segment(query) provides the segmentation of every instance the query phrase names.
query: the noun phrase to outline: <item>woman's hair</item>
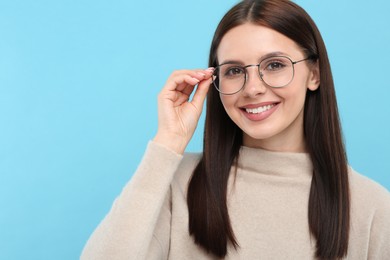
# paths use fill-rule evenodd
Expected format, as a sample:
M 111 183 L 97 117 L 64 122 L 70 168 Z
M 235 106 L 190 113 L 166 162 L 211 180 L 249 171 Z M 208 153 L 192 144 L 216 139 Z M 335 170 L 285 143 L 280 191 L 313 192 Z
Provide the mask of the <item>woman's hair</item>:
M 341 258 L 347 254 L 350 222 L 350 203 L 347 161 L 341 130 L 333 81 L 331 70 L 325 46 L 321 36 L 315 24 L 307 13 L 299 6 L 289 0 L 244 0 L 232 8 L 223 18 L 217 28 L 211 46 L 209 60 L 209 66 L 214 67 L 218 65 L 217 49 L 224 35 L 232 28 L 247 23 L 268 27 L 282 34 L 296 42 L 307 56 L 312 58 L 313 62 L 318 62 L 320 74 L 320 87 L 314 91 L 307 91 L 304 109 L 304 132 L 307 150 L 312 160 L 313 170 L 309 201 L 308 225 L 311 233 L 316 240 L 316 256 L 320 258 L 329 259 Z M 227 204 L 227 188 L 229 175 L 232 167 L 236 166 L 242 141 L 242 132 L 229 117 L 223 108 L 218 91 L 214 88 L 210 88 L 208 95 L 202 158 L 195 169 L 189 183 L 187 200 L 189 213 L 189 233 L 194 237 L 195 243 L 202 247 L 208 252 L 220 257 L 226 256 L 228 242 L 236 249 L 240 243 L 236 239 L 230 222 Z

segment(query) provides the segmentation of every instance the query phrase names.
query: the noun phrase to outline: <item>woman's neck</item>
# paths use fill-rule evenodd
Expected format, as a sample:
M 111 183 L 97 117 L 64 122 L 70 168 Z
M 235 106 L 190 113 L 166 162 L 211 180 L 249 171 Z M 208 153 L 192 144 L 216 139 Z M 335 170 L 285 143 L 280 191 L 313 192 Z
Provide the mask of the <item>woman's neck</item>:
M 284 134 L 278 135 L 265 139 L 255 139 L 251 137 L 244 133 L 243 134 L 243 145 L 248 147 L 255 148 L 259 148 L 270 151 L 281 152 L 290 152 L 303 153 L 307 152 L 305 139 L 302 130 L 302 134 Z

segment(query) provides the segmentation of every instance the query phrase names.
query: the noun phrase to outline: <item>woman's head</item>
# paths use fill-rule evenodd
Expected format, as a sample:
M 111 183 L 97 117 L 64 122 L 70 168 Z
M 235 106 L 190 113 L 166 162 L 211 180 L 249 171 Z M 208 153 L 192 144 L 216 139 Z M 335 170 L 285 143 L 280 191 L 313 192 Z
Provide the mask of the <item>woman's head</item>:
M 239 32 L 234 37 L 229 37 L 241 28 L 256 27 L 266 29 L 289 40 L 300 53 L 281 53 L 294 61 L 309 57 L 309 60 L 293 65 L 296 74 L 292 82 L 283 88 L 269 88 L 271 93 L 275 91 L 276 95 L 268 97 L 268 100 L 255 99 L 238 102 L 242 109 L 247 105 L 259 104 L 263 101 L 282 101 L 284 94 L 293 91 L 294 85 L 298 84 L 297 79 L 301 72 L 304 73 L 304 67 L 316 73 L 316 86 L 306 86 L 309 92 L 300 93 L 298 98 L 302 100 L 302 109 L 305 105 L 305 113 L 298 114 L 299 106 L 295 104 L 294 118 L 290 118 L 288 124 L 298 123 L 291 120 L 296 117 L 302 119 L 298 124 L 303 132 L 307 132 L 302 128 L 304 116 L 307 124 L 312 125 L 321 111 L 325 113 L 325 106 L 335 107 L 336 103 L 331 72 L 325 47 L 317 27 L 307 13 L 301 8 L 289 0 L 245 0 L 236 5 L 224 16 L 216 30 L 211 47 L 209 59 L 209 65 L 215 67 L 227 61 L 230 46 L 230 53 L 237 51 L 239 44 L 226 44 L 226 40 L 239 42 L 238 38 Z M 241 120 L 227 109 L 230 101 L 240 95 L 244 95 L 243 91 L 233 95 L 222 95 L 213 87 L 208 94 L 208 110 L 207 115 L 211 117 L 206 122 L 223 125 L 223 129 L 228 128 L 239 128 L 244 131 L 244 140 L 248 132 L 250 140 L 266 138 L 267 135 L 256 135 L 249 132 L 242 121 L 247 119 Z M 267 55 L 267 42 L 270 46 L 270 38 L 266 36 L 262 38 L 260 28 L 258 37 L 254 36 L 255 28 L 252 34 L 247 37 L 258 41 L 258 53 L 254 53 L 252 60 L 237 57 L 249 50 L 245 41 L 241 41 L 241 49 L 234 58 L 245 63 L 241 65 L 258 64 L 261 60 L 262 54 Z M 247 68 L 249 81 L 255 77 L 255 68 Z M 272 51 L 283 51 L 276 46 Z M 290 106 L 285 106 L 285 110 L 292 111 Z M 262 132 L 264 128 L 252 131 Z M 277 97 L 278 92 L 283 96 Z M 287 121 L 281 116 L 280 120 Z M 320 83 L 321 87 L 317 88 Z
M 253 147 L 258 147 L 269 150 L 299 152 L 306 151 L 303 133 L 303 122 L 305 98 L 308 90 L 314 91 L 318 88 L 319 80 L 319 75 L 317 63 L 310 59 L 294 41 L 280 33 L 267 27 L 250 23 L 246 23 L 235 27 L 227 32 L 220 43 L 217 52 L 219 64 L 215 72 L 215 83 L 221 93 L 220 98 L 223 106 L 230 119 L 243 131 L 243 145 Z

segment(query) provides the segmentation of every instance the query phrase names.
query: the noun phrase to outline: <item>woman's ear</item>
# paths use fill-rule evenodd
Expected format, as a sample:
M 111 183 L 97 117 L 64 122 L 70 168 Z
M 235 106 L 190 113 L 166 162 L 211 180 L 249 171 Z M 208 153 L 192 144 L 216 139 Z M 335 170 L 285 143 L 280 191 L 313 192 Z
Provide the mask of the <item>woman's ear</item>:
M 307 86 L 309 90 L 313 91 L 317 90 L 320 84 L 320 72 L 319 68 L 318 59 L 315 63 L 310 65 L 310 75 L 308 79 L 308 83 Z

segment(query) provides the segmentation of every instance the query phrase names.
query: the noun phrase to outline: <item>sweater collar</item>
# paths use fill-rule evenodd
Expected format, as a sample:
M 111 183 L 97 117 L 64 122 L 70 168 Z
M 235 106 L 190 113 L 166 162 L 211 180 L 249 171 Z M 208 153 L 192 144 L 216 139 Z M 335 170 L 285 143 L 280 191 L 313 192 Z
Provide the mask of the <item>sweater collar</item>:
M 258 148 L 253 148 L 242 146 L 240 150 L 238 163 L 238 167 L 246 170 L 255 172 L 262 174 L 277 176 L 296 177 L 312 177 L 313 168 L 309 153 L 278 152 L 270 151 Z

